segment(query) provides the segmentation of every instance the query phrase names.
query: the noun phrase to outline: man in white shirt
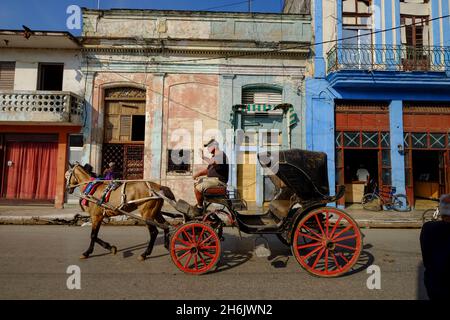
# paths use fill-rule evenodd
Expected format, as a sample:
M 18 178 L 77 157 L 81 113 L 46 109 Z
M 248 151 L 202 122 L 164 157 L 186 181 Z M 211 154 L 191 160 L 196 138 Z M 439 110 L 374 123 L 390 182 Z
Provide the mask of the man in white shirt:
M 367 169 L 366 170 L 362 164 L 361 164 L 359 169 L 357 170 L 356 175 L 357 175 L 358 181 L 365 181 L 367 183 L 369 179 L 370 174 L 369 173 Z
M 357 170 L 356 174 L 358 181 L 364 181 L 364 193 L 366 193 L 368 192 L 369 182 L 370 175 L 367 169 L 365 169 L 363 164 L 360 164 L 360 168 Z

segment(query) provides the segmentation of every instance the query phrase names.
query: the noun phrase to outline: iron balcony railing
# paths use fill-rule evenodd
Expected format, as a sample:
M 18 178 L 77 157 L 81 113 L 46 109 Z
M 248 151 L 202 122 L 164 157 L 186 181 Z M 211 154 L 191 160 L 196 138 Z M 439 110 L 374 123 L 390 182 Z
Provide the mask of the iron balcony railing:
M 82 121 L 84 109 L 84 103 L 82 98 L 71 92 L 55 91 L 0 91 L 0 121 L 11 122 L 48 123 L 74 125 L 82 125 Z
M 446 71 L 450 70 L 450 47 L 416 46 L 416 47 L 400 45 L 401 46 L 389 46 L 385 45 L 381 46 L 369 45 L 337 45 L 330 50 L 327 57 L 328 67 L 328 72 L 332 72 L 340 70 L 369 70 L 392 71 Z

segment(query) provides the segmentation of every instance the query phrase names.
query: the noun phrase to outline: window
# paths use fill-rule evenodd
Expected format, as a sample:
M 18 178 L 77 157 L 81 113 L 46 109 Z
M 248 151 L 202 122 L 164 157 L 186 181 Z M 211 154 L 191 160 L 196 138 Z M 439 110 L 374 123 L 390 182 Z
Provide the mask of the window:
M 277 105 L 282 103 L 282 91 L 278 89 L 272 88 L 250 88 L 246 89 L 243 89 L 242 94 L 242 104 L 262 104 Z
M 145 91 L 137 88 L 123 87 L 105 89 L 105 102 L 104 143 L 111 143 L 143 142 L 145 139 Z
M 169 149 L 168 152 L 168 162 L 167 173 L 172 173 L 191 174 L 191 160 L 192 150 L 184 149 Z
M 145 116 L 143 115 L 133 115 L 132 117 L 131 136 L 131 140 L 134 141 L 144 141 L 145 139 Z
M 15 67 L 15 62 L 0 62 L 0 90 L 13 90 L 14 88 Z
M 401 15 L 401 24 L 406 26 L 401 29 L 402 43 L 408 46 L 415 47 L 423 47 L 424 45 L 428 45 L 428 16 L 419 16 Z
M 83 144 L 83 135 L 81 134 L 72 134 L 74 135 L 69 135 L 69 162 L 73 163 L 74 162 L 76 161 L 81 162 L 82 158 Z
M 56 91 L 62 91 L 63 85 L 63 80 L 64 64 L 54 63 L 40 63 L 38 73 L 38 81 L 37 90 Z
M 343 22 L 344 28 L 346 26 L 361 27 L 370 27 L 371 23 L 372 10 L 371 7 L 371 0 L 345 0 L 342 2 Z
M 79 134 L 72 134 L 74 135 L 69 135 L 69 143 L 70 147 L 83 147 L 83 135 Z
M 262 142 L 263 146 L 274 146 L 281 145 L 282 143 L 282 136 L 280 131 L 278 130 L 270 130 L 272 131 L 262 132 L 261 131 L 262 138 Z

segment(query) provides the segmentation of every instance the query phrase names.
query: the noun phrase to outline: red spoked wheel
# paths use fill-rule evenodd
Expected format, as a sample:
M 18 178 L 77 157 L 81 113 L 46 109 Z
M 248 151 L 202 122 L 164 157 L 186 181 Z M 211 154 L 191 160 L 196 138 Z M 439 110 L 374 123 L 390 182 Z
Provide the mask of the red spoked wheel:
M 294 231 L 294 235 L 291 247 L 293 253 L 300 265 L 309 272 L 316 276 L 325 277 L 336 277 L 344 274 L 352 268 L 359 258 L 362 248 L 362 238 L 360 230 L 356 222 L 345 212 L 335 208 L 328 207 L 324 207 L 315 210 L 309 213 L 299 221 Z
M 191 222 L 182 225 L 177 229 L 172 237 L 170 245 L 170 251 L 172 259 L 177 268 L 186 273 L 191 274 L 202 274 L 207 272 L 216 265 L 220 256 L 220 240 L 216 232 L 207 224 L 199 222 Z

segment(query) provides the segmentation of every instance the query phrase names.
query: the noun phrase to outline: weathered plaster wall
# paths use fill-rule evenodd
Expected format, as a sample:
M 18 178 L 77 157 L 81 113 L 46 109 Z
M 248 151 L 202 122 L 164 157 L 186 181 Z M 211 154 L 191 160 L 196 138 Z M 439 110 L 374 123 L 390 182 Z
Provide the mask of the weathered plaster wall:
M 177 198 L 181 197 L 187 201 L 194 202 L 193 184 L 192 173 L 207 167 L 198 156 L 199 150 L 203 148 L 203 143 L 214 137 L 219 140 L 222 135 L 219 131 L 218 102 L 219 80 L 217 75 L 192 74 L 169 74 L 165 77 L 164 86 L 164 98 L 162 148 L 161 182 L 173 189 Z M 193 154 L 191 159 L 193 160 L 192 172 L 188 174 L 167 173 L 168 150 L 174 148 L 178 149 L 183 148 L 191 150 Z
M 281 19 L 281 15 L 275 14 L 220 13 L 210 12 L 187 12 L 140 10 L 111 10 L 107 11 L 85 10 L 83 15 L 84 21 L 83 36 L 119 37 L 140 38 L 151 38 L 192 39 L 237 40 L 278 41 L 309 41 L 311 34 L 311 28 L 308 20 L 299 16 L 287 16 Z

